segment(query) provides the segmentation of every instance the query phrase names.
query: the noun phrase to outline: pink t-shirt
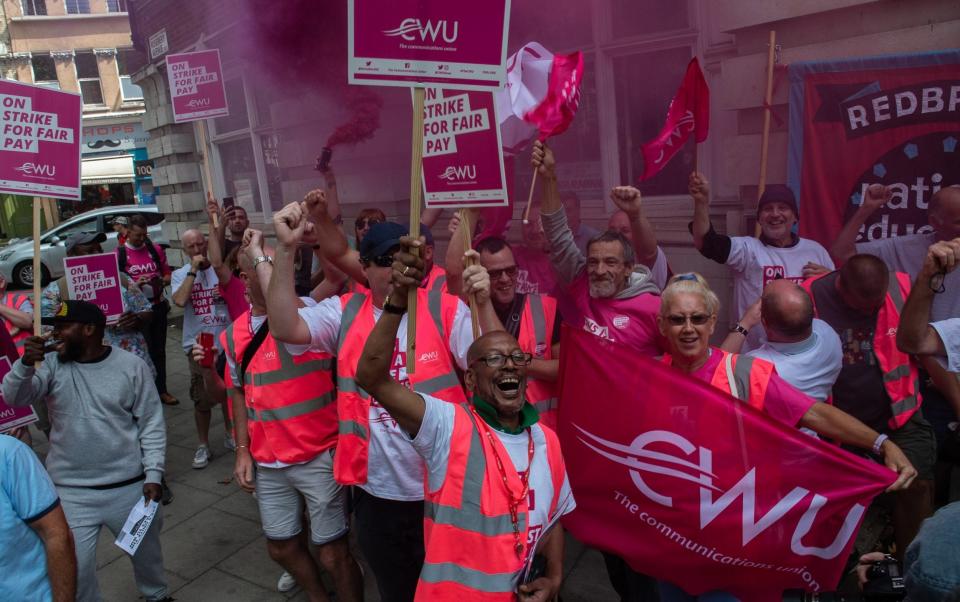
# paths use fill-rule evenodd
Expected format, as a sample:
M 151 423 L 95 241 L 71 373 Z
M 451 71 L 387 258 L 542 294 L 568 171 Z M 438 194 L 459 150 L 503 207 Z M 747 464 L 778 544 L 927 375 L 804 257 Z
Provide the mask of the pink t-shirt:
M 564 320 L 578 328 L 582 328 L 602 338 L 627 345 L 648 356 L 659 356 L 666 350 L 666 343 L 658 329 L 656 318 L 660 305 L 660 296 L 650 293 L 645 293 L 625 299 L 596 298 L 590 297 L 587 271 L 583 270 L 568 288 L 569 311 L 563 310 Z
M 523 246 L 513 247 L 514 258 L 518 266 L 517 289 L 517 294 L 538 294 L 559 297 L 557 276 L 550 262 L 549 255 L 533 251 Z
M 782 379 L 775 371 L 771 376 L 765 395 L 763 410 L 773 418 L 791 427 L 796 427 L 801 419 L 816 401 L 812 398 L 804 394 Z M 709 384 L 712 380 L 716 370 L 720 363 L 723 355 L 718 349 L 712 349 L 712 352 L 705 365 L 690 375 Z
M 171 274 L 171 270 L 167 262 L 164 250 L 158 245 L 154 243 L 155 250 L 160 261 L 159 265 L 151 255 L 146 245 L 136 249 L 127 245 L 123 247 L 126 251 L 126 264 L 124 271 L 136 282 L 142 276 L 153 279 L 154 283 L 149 285 L 155 290 L 144 291 L 150 299 L 155 302 L 163 295 L 162 283 L 155 287 L 157 280 Z M 117 247 L 116 253 L 118 254 L 121 247 Z
M 242 315 L 250 309 L 250 305 L 246 297 L 246 289 L 245 285 L 241 279 L 235 276 L 230 278 L 226 285 L 218 284 L 222 296 L 227 306 L 228 314 L 231 321 L 235 321 Z

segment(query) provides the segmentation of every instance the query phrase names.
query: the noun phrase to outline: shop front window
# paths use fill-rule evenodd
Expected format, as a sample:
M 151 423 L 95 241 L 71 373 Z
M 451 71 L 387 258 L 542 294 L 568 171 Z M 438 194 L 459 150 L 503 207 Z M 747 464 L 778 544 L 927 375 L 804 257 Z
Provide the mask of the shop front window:
M 643 182 L 637 182 L 644 169 L 642 145 L 657 136 L 664 124 L 668 108 L 692 55 L 688 45 L 674 48 L 618 57 L 614 59 L 614 83 L 616 98 L 621 182 L 638 186 L 645 195 L 678 195 L 686 193 L 688 174 L 693 170 L 695 145 L 692 137 L 670 162 L 655 177 Z
M 225 82 L 225 88 L 227 103 L 229 110 L 229 115 L 215 119 L 214 126 L 217 134 L 226 134 L 232 132 L 249 128 L 243 84 L 241 77 L 236 77 Z
M 217 143 L 226 191 L 226 195 L 233 196 L 236 204 L 244 208 L 249 214 L 262 212 L 262 205 L 256 169 L 256 163 L 252 145 L 250 138 L 246 136 L 237 140 Z

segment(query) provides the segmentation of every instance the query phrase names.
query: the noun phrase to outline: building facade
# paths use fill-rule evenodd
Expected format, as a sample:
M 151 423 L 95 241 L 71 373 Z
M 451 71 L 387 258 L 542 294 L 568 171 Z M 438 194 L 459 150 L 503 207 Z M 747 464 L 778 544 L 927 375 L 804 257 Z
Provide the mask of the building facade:
M 585 223 L 601 228 L 613 208 L 606 199 L 611 186 L 635 182 L 642 168 L 641 144 L 658 133 L 668 106 L 691 56 L 700 56 L 712 95 L 710 137 L 698 150 L 690 144 L 657 177 L 641 184 L 647 210 L 675 271 L 695 269 L 706 274 L 724 298 L 730 284 L 729 271 L 696 254 L 687 227 L 693 207 L 686 193 L 687 177 L 695 162 L 713 183 L 713 221 L 719 231 L 736 234 L 752 231 L 757 194 L 769 30 L 777 30 L 779 68 L 775 80 L 767 183 L 785 182 L 787 166 L 787 87 L 783 66 L 793 61 L 917 52 L 949 48 L 960 39 L 960 4 L 952 0 L 917 0 L 908 3 L 871 0 L 811 0 L 804 2 L 737 0 L 562 0 L 549 5 L 513 0 L 508 53 L 533 40 L 556 52 L 584 50 L 586 66 L 581 108 L 571 129 L 551 142 L 557 154 L 562 189 L 579 194 Z M 312 166 L 332 131 L 351 120 L 351 92 L 346 84 L 346 3 L 291 0 L 281 3 L 172 0 L 129 0 L 133 39 L 138 52 L 132 78 L 144 88 L 149 157 L 154 161 L 158 204 L 167 217 L 168 238 L 175 242 L 183 229 L 203 221 L 202 152 L 207 152 L 212 164 L 212 188 L 218 196 L 229 195 L 248 210 L 254 222 L 269 225 L 273 212 L 323 182 Z M 333 161 L 347 225 L 361 207 L 380 206 L 389 216 L 405 219 L 409 193 L 410 94 L 404 89 L 366 88 L 383 102 L 377 130 L 368 139 L 335 147 Z M 209 121 L 209 148 L 200 149 L 194 125 L 173 123 L 163 61 L 165 54 L 219 47 L 224 65 L 230 116 Z M 512 165 L 512 188 L 525 193 L 532 176 L 524 155 Z M 435 229 L 438 240 L 447 237 L 443 221 Z M 513 227 L 510 238 L 519 238 L 519 228 Z M 524 203 L 514 202 L 517 218 Z
M 154 202 L 151 178 L 135 175 L 135 161 L 147 161 L 146 146 L 147 136 L 141 124 L 144 111 L 143 92 L 131 79 L 128 60 L 132 49 L 126 0 L 2 0 L 3 28 L 0 32 L 0 69 L 3 77 L 81 94 L 83 102 L 82 161 L 82 199 L 80 203 L 59 201 L 54 220 L 65 219 L 77 213 L 107 205 Z M 28 202 L 9 196 L 2 203 L 0 226 L 8 236 L 29 235 L 31 215 Z

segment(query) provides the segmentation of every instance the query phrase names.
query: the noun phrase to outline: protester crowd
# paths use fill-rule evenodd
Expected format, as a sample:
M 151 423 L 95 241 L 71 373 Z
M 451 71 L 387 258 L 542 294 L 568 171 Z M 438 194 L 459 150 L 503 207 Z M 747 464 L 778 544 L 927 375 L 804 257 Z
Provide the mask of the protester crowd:
M 890 190 L 874 184 L 830 250 L 796 234 L 800 211 L 788 186 L 768 185 L 756 208 L 760 237 L 722 235 L 711 225 L 709 184 L 700 172 L 689 175 L 693 243 L 703 256 L 730 268 L 734 285 L 732 306 L 724 309 L 708 281 L 698 273 L 673 274 L 635 187 L 619 186 L 609 194 L 616 209 L 605 232 L 594 232 L 580 220 L 578 198 L 559 190 L 553 151 L 537 141 L 531 156 L 543 193 L 516 245 L 494 235 L 476 239 L 477 212 L 467 209 L 450 220 L 451 242 L 441 258 L 430 230 L 439 213 L 425 212 L 418 239 L 376 207 L 361 209 L 350 233 L 345 231 L 332 170 L 326 173 L 327 186 L 274 213 L 275 246 L 251 226 L 244 210 L 208 199 L 209 234 L 188 229 L 180 242 L 189 262 L 173 272 L 137 217 L 131 218 L 117 251 L 127 312 L 110 325 L 96 304 L 71 299 L 63 280 L 48 285 L 39 304 L 5 290 L 0 310 L 11 368 L 1 385 L 9 406 L 34 405 L 50 443 L 44 469 L 19 438 L 30 441 L 23 428 L 0 438 L 0 567 L 0 599 L 98 600 L 95 547 L 102 526 L 117 534 L 137 500 L 173 501 L 163 478 L 166 435 L 161 404 L 180 404 L 166 389 L 165 340 L 170 301 L 183 309 L 182 349 L 189 363 L 197 438 L 193 469 L 209 465 L 211 412 L 223 412 L 225 446 L 235 453 L 234 481 L 256 497 L 270 557 L 284 570 L 277 588 L 302 587 L 310 601 L 330 600 L 320 573 L 331 575 L 338 601 L 363 599 L 363 576 L 348 537 L 351 528 L 384 600 L 556 600 L 564 573 L 563 517 L 576 508 L 557 434 L 562 323 L 662 360 L 679 379 L 696 378 L 765 413 L 771 419 L 874 460 L 896 472 L 896 480 L 877 502 L 889 506 L 894 540 L 872 550 L 906 560 L 907 585 L 922 600 L 944 599 L 960 585 L 956 562 L 942 553 L 942 541 L 958 539 L 956 466 L 960 461 L 960 269 L 960 187 L 943 188 L 929 200 L 929 233 L 854 244 L 860 225 L 890 199 Z M 724 591 L 691 596 L 679 584 L 657 581 L 610 552 L 603 555 L 612 585 L 622 600 L 736 600 Z M 147 601 L 171 600 L 162 564 L 162 504 L 132 559 L 137 586 Z M 66 242 L 68 256 L 99 253 L 103 234 L 77 234 Z M 47 334 L 29 337 L 32 311 L 41 311 Z M 731 326 L 722 339 L 716 332 L 726 310 Z

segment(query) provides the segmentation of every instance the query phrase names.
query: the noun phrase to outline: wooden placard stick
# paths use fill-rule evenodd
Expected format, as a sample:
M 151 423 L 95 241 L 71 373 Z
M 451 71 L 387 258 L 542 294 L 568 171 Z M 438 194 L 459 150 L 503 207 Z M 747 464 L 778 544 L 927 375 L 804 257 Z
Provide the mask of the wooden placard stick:
M 758 190 L 758 202 L 765 190 L 768 158 L 768 150 L 772 107 L 773 83 L 776 53 L 776 31 L 772 29 L 769 33 L 767 71 L 764 106 L 764 116 L 762 133 L 760 167 Z M 754 236 L 759 237 L 761 230 L 759 222 L 756 223 Z
M 40 239 L 41 237 L 41 226 L 42 206 L 44 199 L 40 197 L 34 197 L 33 202 L 33 300 L 34 307 L 33 316 L 33 333 L 36 337 L 41 335 L 41 287 L 42 273 Z
M 202 162 L 204 173 L 205 184 L 204 197 L 204 204 L 207 201 L 208 195 L 212 194 L 213 185 L 210 166 L 207 134 L 206 121 L 202 119 L 197 122 L 199 130 L 198 132 L 200 143 L 202 150 Z M 219 229 L 219 220 L 218 215 L 214 212 L 213 219 L 213 224 L 214 228 Z
M 472 239 L 473 225 L 470 218 L 470 213 L 468 209 L 460 209 L 460 227 L 463 238 L 463 244 L 465 252 L 472 249 Z M 475 294 L 471 293 L 469 296 L 468 301 L 471 312 L 471 319 L 472 331 L 474 340 L 480 336 L 479 319 L 478 314 L 477 303 Z M 466 260 L 468 266 L 473 265 L 477 262 L 471 257 Z
M 424 111 L 425 88 L 416 86 L 413 90 L 413 120 L 411 158 L 410 203 L 409 236 L 416 240 L 420 234 L 422 190 L 422 171 Z M 407 329 L 407 372 L 410 376 L 415 373 L 415 343 L 416 337 L 417 289 L 411 289 L 408 294 Z M 415 249 L 413 253 L 420 254 Z

